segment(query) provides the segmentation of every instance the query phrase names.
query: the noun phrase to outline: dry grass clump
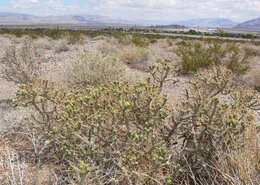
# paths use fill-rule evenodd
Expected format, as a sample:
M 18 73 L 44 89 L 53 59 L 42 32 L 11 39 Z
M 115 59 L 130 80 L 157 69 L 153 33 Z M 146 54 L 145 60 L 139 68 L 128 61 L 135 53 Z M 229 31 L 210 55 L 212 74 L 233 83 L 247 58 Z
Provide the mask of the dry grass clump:
M 33 179 L 30 173 L 28 173 L 28 167 L 25 163 L 25 162 L 20 160 L 19 154 L 13 151 L 7 146 L 2 142 L 1 141 L 0 154 L 0 184 L 3 185 L 20 185 L 32 183 L 32 179 Z
M 32 43 L 32 41 L 28 39 L 24 41 L 22 46 L 20 50 L 13 44 L 6 50 L 4 56 L 1 58 L 0 63 L 1 67 L 2 65 L 2 70 L 1 74 L 2 78 L 3 78 L 9 81 L 12 81 L 16 83 L 26 83 L 31 82 L 33 81 L 39 77 L 42 71 L 42 59 L 41 57 L 34 47 Z
M 35 161 L 28 160 L 29 156 L 28 157 L 26 151 L 22 151 L 18 152 L 15 148 L 19 146 L 19 147 L 26 148 L 26 142 L 21 143 L 14 137 L 8 137 L 12 135 L 10 132 L 3 136 L 1 136 L 0 149 L 0 185 L 42 185 L 40 184 L 48 185 L 61 184 L 63 181 L 57 177 L 53 169 L 55 169 L 52 164 L 46 166 L 45 164 L 35 165 Z M 31 136 L 32 132 L 26 132 L 28 138 Z M 13 143 L 15 139 L 15 144 Z M 38 148 L 33 148 L 36 150 Z M 12 143 L 9 141 L 12 140 Z
M 133 36 L 129 34 L 120 33 L 119 32 L 117 37 L 116 37 L 119 43 L 120 44 L 125 45 L 129 45 L 134 44 L 132 42 Z
M 121 49 L 117 51 L 117 55 L 120 61 L 124 62 L 126 64 L 130 67 L 143 71 L 147 71 L 149 66 L 152 64 L 149 61 L 149 57 L 150 53 L 149 50 L 141 47 L 131 46 L 126 46 Z
M 260 148 L 259 144 L 260 140 L 259 130 L 253 125 L 251 126 L 247 128 L 242 137 L 239 138 L 236 142 L 241 144 L 236 146 L 235 150 L 227 149 L 227 151 L 217 151 L 217 156 L 219 159 L 219 163 L 211 167 L 215 168 L 221 172 L 222 176 L 226 179 L 227 183 L 232 184 L 260 184 Z
M 66 52 L 70 50 L 69 45 L 68 47 L 68 42 L 64 40 L 59 42 L 58 42 L 55 48 L 55 52 L 58 53 Z
M 65 35 L 65 39 L 66 37 L 67 39 L 68 44 L 73 44 L 71 45 L 78 44 L 82 44 L 85 38 L 84 37 L 80 31 L 73 31 L 68 33 Z
M 44 38 L 40 38 L 36 40 L 34 40 L 34 46 L 39 49 L 51 50 L 53 46 L 53 42 L 46 37 L 42 37 Z
M 108 39 L 104 41 L 103 41 L 97 46 L 97 50 L 103 54 L 105 56 L 111 56 L 116 57 L 117 52 L 123 48 L 125 47 L 121 45 L 120 45 L 117 40 L 112 39 Z
M 120 44 L 120 41 L 111 39 L 105 43 L 103 41 L 102 44 L 97 47 L 97 50 L 101 52 L 103 55 L 108 56 L 112 56 L 130 67 L 141 71 L 147 71 L 150 65 L 152 65 L 151 60 L 151 53 L 149 49 L 147 48 L 136 46 L 132 44 L 126 45 Z
M 85 51 L 85 53 L 81 54 L 77 59 L 71 62 L 65 73 L 65 80 L 68 84 L 73 85 L 82 85 L 84 86 L 89 85 L 98 86 L 102 84 L 105 84 L 112 81 L 117 80 L 124 78 L 124 73 L 125 69 L 124 64 L 123 64 L 117 59 L 109 56 L 105 56 L 99 52 L 97 50 L 94 54 L 89 51 Z
M 256 68 L 251 70 L 250 70 L 248 74 L 246 75 L 245 80 L 248 85 L 252 88 L 258 90 L 260 93 L 260 70 Z
M 248 46 L 244 47 L 244 50 L 249 54 L 247 55 L 255 57 L 260 56 L 260 49 L 258 47 L 254 47 L 251 45 L 246 45 Z

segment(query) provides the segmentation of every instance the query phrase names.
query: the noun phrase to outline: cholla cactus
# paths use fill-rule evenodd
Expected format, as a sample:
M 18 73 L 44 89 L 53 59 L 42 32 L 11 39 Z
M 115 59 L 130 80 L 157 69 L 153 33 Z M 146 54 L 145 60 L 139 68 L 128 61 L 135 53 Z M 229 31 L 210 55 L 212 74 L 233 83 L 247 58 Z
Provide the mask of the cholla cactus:
M 37 143 L 43 143 L 47 140 L 51 142 L 42 154 L 51 158 L 50 153 L 63 160 L 63 164 L 75 172 L 82 184 L 87 181 L 94 184 L 111 182 L 114 178 L 120 184 L 131 184 L 135 182 L 149 183 L 153 183 L 157 181 L 165 181 L 164 173 L 162 167 L 166 164 L 169 159 L 170 152 L 166 151 L 164 138 L 159 136 L 169 112 L 167 104 L 167 97 L 161 94 L 163 84 L 167 79 L 169 68 L 165 65 L 164 67 L 165 71 L 158 68 L 153 68 L 153 73 L 156 83 L 152 83 L 150 80 L 132 85 L 127 82 L 113 82 L 108 86 L 94 88 L 94 87 L 69 89 L 65 90 L 56 86 L 52 83 L 45 81 L 37 81 L 31 84 L 21 85 L 17 95 L 16 104 L 33 108 L 35 112 L 31 119 L 34 126 L 31 127 L 41 136 L 42 141 Z
M 179 140 L 182 141 L 182 150 L 180 158 L 180 163 L 184 166 L 186 166 L 186 173 L 191 173 L 191 176 L 195 178 L 202 179 L 208 176 L 208 171 L 213 170 L 208 166 L 214 166 L 214 162 L 217 160 L 216 153 L 218 151 L 225 150 L 238 146 L 237 140 L 243 133 L 249 125 L 253 124 L 254 120 L 252 109 L 259 109 L 259 98 L 255 92 L 244 88 L 242 89 L 235 87 L 233 83 L 231 71 L 221 67 L 216 67 L 211 70 L 196 75 L 194 79 L 189 82 L 189 87 L 186 91 L 185 97 L 179 106 L 172 118 L 173 122 L 166 138 L 167 143 L 173 135 L 178 135 Z
M 171 184 L 182 183 L 183 178 L 199 182 L 223 183 L 223 178 L 217 179 L 210 176 L 220 172 L 211 168 L 218 160 L 217 151 L 234 150 L 240 145 L 236 142 L 253 122 L 252 109 L 259 109 L 259 97 L 252 91 L 236 87 L 233 81 L 231 72 L 220 66 L 199 74 L 190 81 L 184 98 L 174 110 L 172 115 L 167 101 L 167 96 L 162 94 L 163 84 L 168 80 L 169 68 L 165 63 L 162 68 L 150 67 L 152 79 L 134 84 L 115 81 L 108 85 L 97 87 L 90 86 L 71 89 L 65 89 L 54 83 L 40 80 L 30 84 L 21 85 L 14 102 L 18 105 L 32 108 L 35 112 L 26 124 L 39 136 L 38 146 L 45 149 L 41 150 L 41 156 L 49 160 L 59 160 L 59 164 L 65 167 L 61 175 L 72 176 L 76 184 L 121 184 Z M 178 146 L 172 145 L 180 142 L 181 146 L 177 152 Z M 48 145 L 44 144 L 48 141 Z

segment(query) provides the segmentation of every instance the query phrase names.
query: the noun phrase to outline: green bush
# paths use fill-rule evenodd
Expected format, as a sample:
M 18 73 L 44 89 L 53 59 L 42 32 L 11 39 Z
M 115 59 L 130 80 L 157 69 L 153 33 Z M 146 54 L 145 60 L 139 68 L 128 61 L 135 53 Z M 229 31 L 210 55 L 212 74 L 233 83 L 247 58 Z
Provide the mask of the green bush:
M 25 31 L 20 29 L 3 29 L 2 31 L 4 32 L 2 33 L 9 34 L 13 35 L 17 37 L 22 37 L 25 33 Z
M 248 64 L 248 60 L 250 56 L 250 52 L 249 51 L 245 49 L 243 54 L 241 51 L 237 46 L 233 44 L 229 44 L 227 47 L 227 51 L 230 56 L 229 55 L 229 59 L 226 64 L 227 66 L 227 68 L 236 73 L 241 74 L 245 73 L 250 68 Z
M 46 35 L 52 39 L 54 40 L 61 39 L 64 35 L 65 33 L 62 29 L 61 31 L 58 27 L 54 29 L 50 29 L 46 30 L 45 35 Z
M 150 39 L 150 43 L 153 44 L 157 42 L 157 39 Z
M 200 68 L 205 68 L 210 66 L 211 64 L 212 66 L 211 54 L 211 50 L 204 48 L 204 47 L 200 42 L 197 42 L 193 43 L 187 43 L 179 45 L 177 50 L 176 53 L 177 55 L 181 57 L 181 66 L 183 71 L 186 72 L 192 71 L 196 71 Z
M 145 40 L 145 38 L 138 35 L 134 35 L 132 38 L 132 42 L 135 46 L 142 47 L 146 47 L 150 44 Z
M 83 40 L 85 38 L 81 35 L 83 34 L 79 31 L 71 31 L 73 32 L 68 32 L 67 36 L 68 44 L 76 44 Z
M 174 45 L 173 44 L 171 40 L 169 39 L 167 39 L 167 42 L 170 47 Z
M 176 53 L 181 59 L 181 70 L 186 73 L 191 71 L 194 72 L 201 68 L 208 68 L 213 65 L 218 65 L 223 64 L 234 73 L 241 74 L 245 73 L 249 69 L 248 62 L 249 56 L 248 52 L 240 50 L 238 46 L 232 43 L 224 45 L 222 41 L 218 40 L 202 42 L 187 42 L 183 41 L 179 43 L 177 48 Z

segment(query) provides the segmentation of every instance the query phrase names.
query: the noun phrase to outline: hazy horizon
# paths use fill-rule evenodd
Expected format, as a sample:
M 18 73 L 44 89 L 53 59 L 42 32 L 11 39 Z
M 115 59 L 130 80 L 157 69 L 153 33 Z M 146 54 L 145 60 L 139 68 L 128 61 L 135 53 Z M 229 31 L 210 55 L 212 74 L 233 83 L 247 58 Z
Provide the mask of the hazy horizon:
M 218 18 L 224 18 L 229 19 L 235 22 L 241 22 L 260 17 L 260 0 L 196 0 L 196 2 L 193 0 L 142 0 L 144 1 L 136 0 L 0 0 L 0 12 L 21 13 L 34 15 L 38 16 L 76 15 L 80 14 L 93 15 L 107 16 L 114 19 L 131 21 L 138 23 L 163 24 L 168 24 L 193 19 Z

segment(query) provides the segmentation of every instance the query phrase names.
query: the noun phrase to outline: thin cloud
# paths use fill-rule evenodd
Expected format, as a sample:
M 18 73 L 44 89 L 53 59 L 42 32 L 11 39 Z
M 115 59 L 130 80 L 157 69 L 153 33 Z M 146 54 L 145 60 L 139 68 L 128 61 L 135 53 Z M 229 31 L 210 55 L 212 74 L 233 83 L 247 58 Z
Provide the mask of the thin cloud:
M 183 20 L 198 18 L 227 18 L 239 22 L 258 17 L 260 17 L 260 0 L 141 0 L 70 0 L 66 0 L 66 5 L 64 0 L 10 0 L 11 4 L 10 11 L 14 11 L 25 13 L 30 13 L 40 15 L 53 14 L 51 15 L 70 14 L 88 14 L 108 16 L 112 18 L 116 18 L 139 22 L 149 21 L 155 23 L 170 23 Z

